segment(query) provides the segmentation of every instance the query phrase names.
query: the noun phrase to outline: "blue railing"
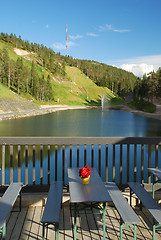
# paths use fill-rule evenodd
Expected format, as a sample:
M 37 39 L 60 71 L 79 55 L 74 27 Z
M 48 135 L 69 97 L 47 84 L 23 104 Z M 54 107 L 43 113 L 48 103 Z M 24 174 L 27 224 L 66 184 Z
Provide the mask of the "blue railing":
M 161 167 L 161 137 L 111 137 L 49 137 L 0 137 L 0 154 L 1 158 L 0 183 L 2 185 L 9 185 L 11 182 L 20 181 L 27 185 L 43 185 L 48 184 L 52 181 L 62 180 L 65 184 L 68 182 L 67 175 L 67 168 L 72 167 L 82 167 L 87 164 L 92 167 L 96 168 L 104 181 L 114 181 L 119 184 L 125 184 L 129 181 L 148 182 L 152 181 L 148 174 L 147 167 Z

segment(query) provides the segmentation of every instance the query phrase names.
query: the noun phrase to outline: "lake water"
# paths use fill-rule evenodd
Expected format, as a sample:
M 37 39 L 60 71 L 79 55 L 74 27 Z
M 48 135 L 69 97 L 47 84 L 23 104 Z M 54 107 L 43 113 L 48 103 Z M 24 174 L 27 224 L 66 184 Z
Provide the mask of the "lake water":
M 80 109 L 74 110 L 60 111 L 53 113 L 40 116 L 2 121 L 0 121 L 0 136 L 44 136 L 65 137 L 69 136 L 74 137 L 144 137 L 161 136 L 161 121 L 144 117 L 128 112 L 116 110 L 111 110 L 103 111 L 100 109 Z M 40 184 L 40 163 L 39 159 L 40 155 L 39 149 L 36 155 L 36 184 Z M 47 173 L 47 150 L 44 149 L 43 156 L 43 171 Z M 10 179 L 9 158 L 6 164 L 6 184 L 8 184 Z M 91 146 L 87 146 L 87 164 L 90 164 L 91 152 Z M 25 163 L 23 162 L 21 167 L 22 177 L 22 181 L 25 182 L 24 175 L 25 177 Z M 94 150 L 96 153 L 94 159 L 96 169 L 97 167 L 97 157 L 98 146 L 94 146 Z M 17 161 L 14 164 L 14 182 L 17 178 Z M 51 166 L 54 166 L 54 148 L 50 150 L 52 153 L 51 160 Z M 73 146 L 72 158 L 75 159 L 77 153 L 76 146 Z M 32 156 L 29 161 L 29 172 L 33 171 Z M 62 171 L 61 166 L 61 160 L 57 169 L 60 169 L 59 177 L 61 178 Z M 80 145 L 80 158 L 83 158 L 84 152 Z M 58 158 L 62 158 L 62 150 L 59 148 L 58 154 Z M 66 148 L 66 154 L 68 160 L 69 158 L 69 148 Z M 29 184 L 32 183 L 32 177 L 29 173 Z M 44 175 L 44 183 L 47 183 L 47 175 Z M 51 174 L 54 179 L 54 169 L 51 169 Z M 116 156 L 119 155 L 119 151 L 116 147 Z M 73 166 L 77 165 L 73 160 Z M 119 167 L 116 162 L 116 170 Z M 133 150 L 131 148 L 131 154 L 133 154 Z M 102 169 L 105 167 L 102 163 Z M 113 177 L 109 175 L 109 179 Z M 127 182 L 125 178 L 123 182 Z M 102 175 L 103 179 L 106 176 Z M 159 157 L 161 154 L 159 150 Z M 15 154 L 14 160 L 16 157 L 16 152 Z M 0 180 L 1 178 L 1 171 L 0 173 Z M 112 173 L 112 165 L 111 163 L 111 168 Z M 109 148 L 109 154 L 110 152 L 110 146 Z M 21 159 L 24 159 L 23 155 Z M 66 165 L 68 166 L 68 161 Z M 67 175 L 66 180 L 67 182 Z M 117 183 L 117 176 L 116 181 Z
M 60 111 L 53 113 L 40 116 L 18 119 L 14 119 L 10 120 L 0 121 L 0 136 L 62 136 L 66 136 L 101 137 L 118 137 L 122 136 L 135 137 L 161 136 L 161 121 L 154 119 L 147 118 L 131 113 L 123 111 L 115 110 L 102 111 L 99 109 L 80 109 L 78 110 L 74 110 Z

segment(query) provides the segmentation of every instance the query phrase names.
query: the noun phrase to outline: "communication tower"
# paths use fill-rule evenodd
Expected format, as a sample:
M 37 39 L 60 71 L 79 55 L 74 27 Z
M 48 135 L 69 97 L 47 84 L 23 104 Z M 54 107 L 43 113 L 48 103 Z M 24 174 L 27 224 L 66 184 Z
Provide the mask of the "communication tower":
M 67 34 L 67 23 L 66 26 L 66 58 L 67 56 L 67 39 L 68 41 Z

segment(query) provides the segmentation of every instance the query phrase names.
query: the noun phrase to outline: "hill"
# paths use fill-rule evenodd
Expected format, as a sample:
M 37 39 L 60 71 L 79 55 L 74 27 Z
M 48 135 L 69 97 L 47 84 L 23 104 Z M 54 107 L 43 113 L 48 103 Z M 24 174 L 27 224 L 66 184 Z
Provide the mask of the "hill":
M 19 96 L 13 92 L 9 90 L 4 86 L 1 83 L 0 86 L 0 113 L 5 113 L 26 111 L 26 110 L 28 111 L 39 110 L 39 106 L 36 104 L 20 96 Z
M 116 97 L 108 88 L 100 87 L 98 86 L 89 78 L 76 67 L 71 67 L 67 65 L 64 68 L 64 72 L 62 72 L 63 64 L 61 60 L 57 63 L 57 70 L 54 74 L 48 66 L 47 68 L 47 64 L 43 65 L 43 61 L 39 54 L 35 52 L 16 48 L 7 42 L 7 43 L 1 40 L 0 43 L 0 58 L 1 66 L 0 73 L 1 83 L 5 86 L 12 90 L 18 97 L 20 96 L 27 100 L 34 102 L 38 105 L 47 104 L 64 104 L 72 106 L 95 105 L 101 105 L 101 98 L 105 92 L 107 94 L 107 98 L 110 99 Z M 2 99 L 7 99 L 10 95 L 9 91 L 6 87 L 6 90 L 3 89 L 3 98 L 2 95 L 2 90 L 0 94 L 1 102 L 2 104 Z M 52 95 L 51 99 L 47 99 L 46 97 L 49 93 L 47 92 L 52 89 L 51 95 Z M 40 93 L 37 92 L 39 87 Z M 33 77 L 32 82 L 31 81 L 32 76 Z M 10 85 L 8 84 L 10 79 Z M 10 112 L 10 106 L 9 109 Z

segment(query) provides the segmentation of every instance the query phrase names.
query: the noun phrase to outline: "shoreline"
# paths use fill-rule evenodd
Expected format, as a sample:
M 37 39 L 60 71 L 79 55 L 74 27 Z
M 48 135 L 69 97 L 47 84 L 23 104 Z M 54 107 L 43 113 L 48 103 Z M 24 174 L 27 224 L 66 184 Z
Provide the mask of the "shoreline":
M 0 121 L 2 120 L 6 120 L 17 119 L 29 117 L 43 115 L 51 113 L 58 111 L 68 110 L 81 109 L 94 108 L 96 107 L 84 106 L 77 106 L 59 105 L 42 105 L 39 110 L 33 110 L 18 112 L 10 112 L 4 113 L 6 112 L 0 112 Z
M 155 105 L 157 106 L 157 110 L 156 113 L 151 113 L 140 111 L 141 110 L 132 109 L 126 105 L 127 106 L 123 106 L 120 110 L 126 111 L 136 114 L 140 116 L 154 119 L 159 120 L 161 120 L 161 112 L 160 105 Z
M 101 106 L 77 106 L 59 105 L 41 105 L 39 110 L 34 110 L 18 112 L 10 112 L 6 113 L 4 112 L 0 112 L 0 121 L 3 120 L 7 120 L 23 118 L 28 117 L 43 115 L 51 113 L 58 111 L 67 110 L 82 109 L 101 108 Z M 140 116 L 146 117 L 154 119 L 161 120 L 161 105 L 159 105 L 158 104 L 156 113 L 149 113 L 133 109 L 132 109 L 126 105 L 119 105 L 115 106 L 110 106 L 109 109 L 125 111 L 130 112 L 136 114 Z

